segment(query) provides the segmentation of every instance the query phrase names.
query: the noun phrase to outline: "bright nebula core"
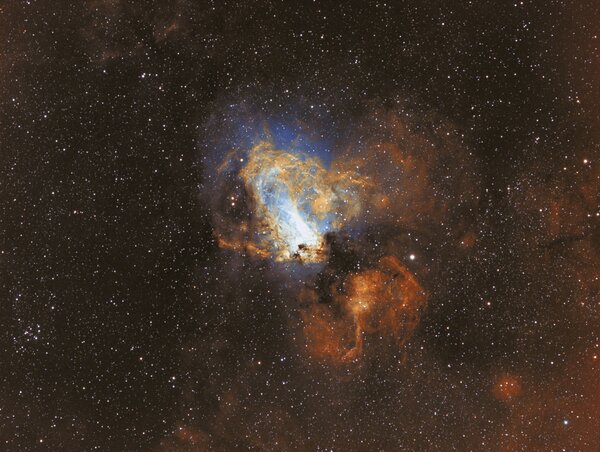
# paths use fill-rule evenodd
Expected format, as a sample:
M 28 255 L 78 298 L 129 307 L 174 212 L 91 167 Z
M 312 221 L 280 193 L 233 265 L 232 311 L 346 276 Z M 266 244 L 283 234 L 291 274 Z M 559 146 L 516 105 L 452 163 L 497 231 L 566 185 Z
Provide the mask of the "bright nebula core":
M 361 211 L 360 189 L 367 185 L 366 181 L 353 171 L 334 162 L 330 169 L 326 168 L 321 160 L 302 151 L 277 150 L 271 140 L 264 140 L 257 144 L 239 160 L 245 163 L 239 174 L 244 183 L 252 210 L 249 241 L 243 244 L 237 243 L 236 247 L 242 245 L 258 254 L 271 256 L 277 261 L 299 260 L 308 264 L 325 261 L 325 234 L 340 230 L 350 223 Z M 229 166 L 226 160 L 224 168 Z

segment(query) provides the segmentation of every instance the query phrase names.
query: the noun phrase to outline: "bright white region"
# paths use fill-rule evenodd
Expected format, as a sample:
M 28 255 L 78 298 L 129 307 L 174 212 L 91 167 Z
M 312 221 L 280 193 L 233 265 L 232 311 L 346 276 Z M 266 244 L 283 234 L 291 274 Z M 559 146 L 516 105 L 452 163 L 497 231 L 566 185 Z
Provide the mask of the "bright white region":
M 297 207 L 288 199 L 282 199 L 280 205 L 275 207 L 277 223 L 280 229 L 280 233 L 288 246 L 288 249 L 291 254 L 298 252 L 299 246 L 304 245 L 311 247 L 318 246 L 320 241 L 320 235 L 316 229 L 311 227 L 299 212 Z
M 274 226 L 279 238 L 291 257 L 300 251 L 299 246 L 304 245 L 310 248 L 318 247 L 321 241 L 322 233 L 319 229 L 315 219 L 311 218 L 312 212 L 303 210 L 298 202 L 294 202 L 290 196 L 287 185 L 280 179 L 280 172 L 274 168 L 270 168 L 254 180 L 259 195 L 264 205 L 275 222 Z

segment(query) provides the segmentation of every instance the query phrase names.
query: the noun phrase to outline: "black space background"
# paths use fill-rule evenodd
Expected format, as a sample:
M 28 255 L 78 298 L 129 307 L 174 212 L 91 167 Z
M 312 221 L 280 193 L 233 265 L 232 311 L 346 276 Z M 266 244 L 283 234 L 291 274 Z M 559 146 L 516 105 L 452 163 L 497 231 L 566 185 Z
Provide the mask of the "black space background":
M 599 343 L 598 291 L 588 290 L 586 314 L 567 314 L 564 304 L 570 293 L 560 276 L 578 259 L 562 256 L 543 268 L 544 251 L 530 245 L 537 232 L 511 207 L 505 187 L 532 171 L 548 181 L 566 165 L 575 172 L 582 152 L 595 164 L 600 140 L 599 116 L 598 5 L 591 1 L 496 2 L 238 1 L 15 1 L 0 2 L 0 440 L 6 450 L 99 450 L 313 449 L 319 446 L 349 450 L 448 448 L 494 449 L 512 419 L 509 410 L 490 397 L 493 368 L 531 375 L 541 388 L 555 385 L 579 358 L 579 351 Z M 247 275 L 231 279 L 228 262 L 213 240 L 209 211 L 201 195 L 208 131 L 202 126 L 227 99 L 251 99 L 265 113 L 293 109 L 299 100 L 330 108 L 331 115 L 350 124 L 363 103 L 406 99 L 416 110 L 433 111 L 456 124 L 479 165 L 478 180 L 482 196 L 472 221 L 478 224 L 480 240 L 472 256 L 439 255 L 429 308 L 418 330 L 414 355 L 419 366 L 393 372 L 379 363 L 352 384 L 326 370 L 316 370 L 312 380 L 299 371 L 285 337 L 285 309 L 265 299 L 249 304 L 234 287 L 250 287 L 265 295 L 270 284 Z M 545 420 L 530 445 L 598 450 L 600 439 L 584 433 L 556 433 L 569 411 L 560 407 Z M 238 411 L 224 420 L 220 401 L 227 387 L 235 387 L 274 391 L 268 403 L 237 394 Z M 563 242 L 582 242 L 598 256 L 597 221 L 593 216 Z M 247 377 L 248 360 L 270 362 L 269 379 L 292 381 L 293 390 L 273 388 L 258 377 Z M 403 390 L 404 407 L 386 402 L 391 379 Z M 304 398 L 313 407 L 290 415 L 280 411 Z M 497 299 L 490 310 L 479 309 L 485 297 Z M 335 403 L 347 393 L 356 398 L 353 404 Z M 454 392 L 456 381 L 466 381 L 470 387 Z M 597 268 L 597 258 L 579 264 Z M 260 264 L 248 273 L 261 275 Z

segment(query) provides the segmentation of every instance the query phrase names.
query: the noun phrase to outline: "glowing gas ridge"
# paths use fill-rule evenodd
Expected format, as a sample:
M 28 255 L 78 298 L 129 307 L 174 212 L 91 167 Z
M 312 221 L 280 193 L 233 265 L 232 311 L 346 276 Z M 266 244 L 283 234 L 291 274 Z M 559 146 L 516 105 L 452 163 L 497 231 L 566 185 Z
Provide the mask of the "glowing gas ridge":
M 248 152 L 246 164 L 240 173 L 254 206 L 253 227 L 255 243 L 245 244 L 245 248 L 255 250 L 256 254 L 263 255 L 267 254 L 279 261 L 298 259 L 304 262 L 319 262 L 325 260 L 325 249 L 324 236 L 327 232 L 338 230 L 358 215 L 361 209 L 359 189 L 365 182 L 352 171 L 333 164 L 331 169 L 326 169 L 320 160 L 303 152 L 291 152 L 275 149 L 271 141 L 266 140 L 257 144 Z

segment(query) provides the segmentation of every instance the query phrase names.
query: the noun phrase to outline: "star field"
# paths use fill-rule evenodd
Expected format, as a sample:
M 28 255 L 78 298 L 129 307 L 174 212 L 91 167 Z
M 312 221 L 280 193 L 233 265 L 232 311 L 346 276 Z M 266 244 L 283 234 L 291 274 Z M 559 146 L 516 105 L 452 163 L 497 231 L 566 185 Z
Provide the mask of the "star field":
M 0 4 L 0 440 L 2 450 L 350 450 L 600 450 L 600 11 L 593 1 L 274 1 L 157 0 L 143 4 L 121 0 L 59 1 L 17 0 Z M 325 202 L 304 179 L 297 183 L 301 212 L 285 217 L 294 194 L 271 171 L 276 155 L 310 160 Z M 265 178 L 288 197 L 271 199 L 268 187 L 255 188 Z M 272 218 L 288 218 L 284 235 Z M 275 202 L 277 216 L 256 200 Z M 261 142 L 272 154 L 251 154 Z M 296 167 L 289 172 L 299 180 L 304 173 Z

